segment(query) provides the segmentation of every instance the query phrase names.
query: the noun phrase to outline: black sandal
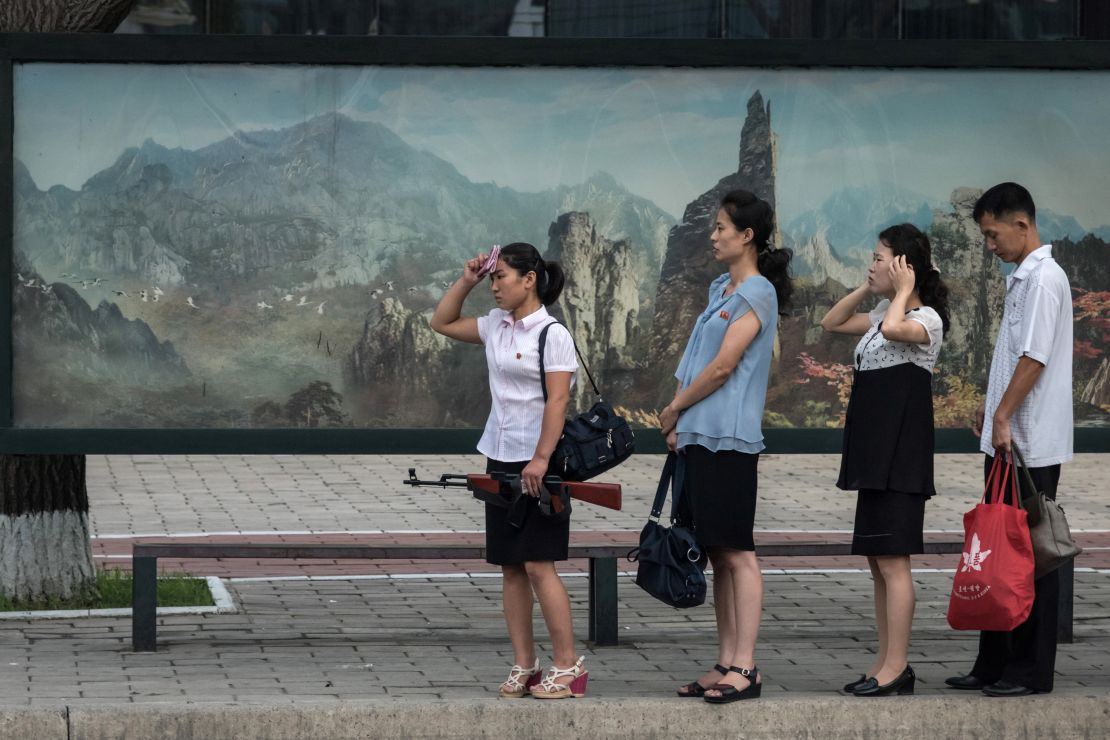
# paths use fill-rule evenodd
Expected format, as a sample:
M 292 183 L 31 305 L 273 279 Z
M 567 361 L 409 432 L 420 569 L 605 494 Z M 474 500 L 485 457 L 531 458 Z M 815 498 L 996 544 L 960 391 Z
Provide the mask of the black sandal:
M 729 668 L 729 672 L 735 672 L 749 680 L 749 686 L 741 690 L 727 684 L 718 684 L 711 688 L 720 692 L 720 696 L 704 696 L 704 701 L 714 704 L 722 704 L 749 699 L 759 698 L 761 694 L 762 683 L 757 681 L 760 675 L 757 667 L 746 669 L 733 666 Z
M 684 698 L 690 697 L 697 698 L 702 698 L 707 690 L 714 687 L 704 687 L 695 680 L 683 687 L 686 691 L 684 692 L 680 690 L 676 691 L 677 695 Z M 723 675 L 727 674 L 729 669 L 719 664 L 714 664 L 713 669 Z

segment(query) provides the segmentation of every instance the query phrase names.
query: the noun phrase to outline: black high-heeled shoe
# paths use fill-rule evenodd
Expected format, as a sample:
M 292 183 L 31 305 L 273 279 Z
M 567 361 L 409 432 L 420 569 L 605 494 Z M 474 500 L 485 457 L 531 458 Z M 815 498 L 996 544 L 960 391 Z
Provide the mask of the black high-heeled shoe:
M 862 674 L 858 679 L 843 686 L 843 692 L 850 693 L 856 689 L 861 687 L 870 679 L 866 674 Z
M 880 685 L 874 677 L 868 679 L 858 688 L 851 692 L 854 696 L 869 697 L 887 696 L 891 694 L 904 695 L 913 695 L 916 677 L 911 665 L 907 665 L 901 674 L 888 684 Z
M 678 696 L 684 698 L 692 697 L 695 698 L 702 698 L 707 690 L 714 687 L 705 687 L 696 681 L 696 680 L 682 687 L 687 690 L 684 692 L 680 690 L 676 691 Z M 727 673 L 729 669 L 719 664 L 714 664 L 713 669 L 723 675 Z
M 704 699 L 707 703 L 716 704 L 721 704 L 750 699 L 759 698 L 761 694 L 762 683 L 758 681 L 760 675 L 757 667 L 747 669 L 733 666 L 727 671 L 737 673 L 749 680 L 749 686 L 741 690 L 726 684 L 718 684 L 711 688 L 720 692 L 719 696 L 704 695 Z

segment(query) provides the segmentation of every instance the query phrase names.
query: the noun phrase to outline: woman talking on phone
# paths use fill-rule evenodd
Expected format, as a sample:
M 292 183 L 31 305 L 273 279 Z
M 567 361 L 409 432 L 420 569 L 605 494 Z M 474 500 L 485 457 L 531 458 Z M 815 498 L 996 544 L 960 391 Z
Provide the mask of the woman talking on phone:
M 926 502 L 935 492 L 933 474 L 934 428 L 932 396 L 932 374 L 949 324 L 948 291 L 933 263 L 929 238 L 912 224 L 891 225 L 879 234 L 866 282 L 837 302 L 820 322 L 825 331 L 861 337 L 854 352 L 855 372 L 845 421 L 839 489 L 858 491 L 852 553 L 866 556 L 873 578 L 878 650 L 869 668 L 856 680 L 845 685 L 843 690 L 856 696 L 875 697 L 914 693 L 916 676 L 907 658 L 915 604 L 910 556 L 924 552 L 923 531 Z M 871 294 L 885 298 L 869 313 L 857 310 Z
M 433 330 L 455 340 L 484 345 L 492 404 L 478 450 L 487 457 L 487 472 L 520 473 L 523 493 L 528 497 L 523 516 L 486 503 L 486 547 L 488 563 L 501 566 L 503 574 L 503 609 L 516 661 L 499 691 L 502 698 L 518 698 L 530 694 L 537 698 L 551 699 L 584 696 L 587 680 L 582 658 L 576 656 L 569 598 L 554 563 L 568 558 L 569 521 L 544 515 L 537 504 L 542 482 L 562 430 L 577 366 L 573 339 L 561 323 L 548 329 L 544 357 L 547 398 L 545 403 L 540 378 L 538 337 L 545 326 L 556 322 L 545 309 L 560 296 L 566 277 L 557 262 L 545 262 L 533 245 L 518 242 L 466 261 L 460 278 L 443 294 L 430 322 Z M 543 677 L 533 635 L 533 593 L 537 599 L 551 639 L 554 664 Z M 497 307 L 479 318 L 460 315 L 466 298 L 487 274 Z

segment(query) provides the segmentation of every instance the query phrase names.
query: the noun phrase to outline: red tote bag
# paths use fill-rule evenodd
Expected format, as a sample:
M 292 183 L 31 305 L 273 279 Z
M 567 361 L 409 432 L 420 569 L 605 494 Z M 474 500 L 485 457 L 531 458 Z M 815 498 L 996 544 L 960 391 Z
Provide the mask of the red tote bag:
M 947 615 L 948 624 L 958 630 L 1010 631 L 1028 619 L 1034 598 L 1034 558 L 1026 513 L 1022 508 L 1011 461 L 1003 462 L 1001 453 L 996 453 L 981 502 L 964 516 L 965 538 L 964 550 L 954 578 Z

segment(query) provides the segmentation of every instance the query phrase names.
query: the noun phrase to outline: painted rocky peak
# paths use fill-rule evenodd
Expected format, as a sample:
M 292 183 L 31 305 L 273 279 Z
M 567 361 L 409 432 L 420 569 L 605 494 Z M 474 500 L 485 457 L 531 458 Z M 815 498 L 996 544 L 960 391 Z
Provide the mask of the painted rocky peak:
M 708 235 L 722 197 L 731 190 L 740 189 L 749 190 L 775 207 L 775 137 L 771 127 L 770 103 L 765 104 L 760 92 L 756 91 L 748 101 L 746 117 L 741 131 L 738 170 L 723 178 L 686 207 L 682 222 L 671 230 L 656 295 L 655 316 L 652 333 L 651 356 L 661 359 L 659 365 L 672 369 L 677 363 L 695 319 L 705 306 L 707 286 L 723 270 L 713 259 Z M 670 392 L 661 386 L 663 395 Z
M 639 285 L 633 263 L 633 248 L 628 240 L 612 240 L 599 233 L 589 213 L 577 211 L 563 214 L 550 226 L 548 250 L 544 258 L 560 262 L 566 274 L 566 284 L 559 300 L 551 310 L 568 325 L 597 382 L 604 386 L 608 370 L 628 366 L 628 347 L 638 338 Z M 580 372 L 575 397 L 580 407 L 587 396 L 589 385 L 584 373 Z
M 959 186 L 952 192 L 949 208 L 935 210 L 933 222 L 928 230 L 933 252 L 933 260 L 950 291 L 949 299 L 951 326 L 945 337 L 941 358 L 946 373 L 958 373 L 985 387 L 996 329 L 1003 309 L 1004 284 L 994 257 L 985 247 L 984 240 L 972 215 L 973 207 L 983 190 Z

